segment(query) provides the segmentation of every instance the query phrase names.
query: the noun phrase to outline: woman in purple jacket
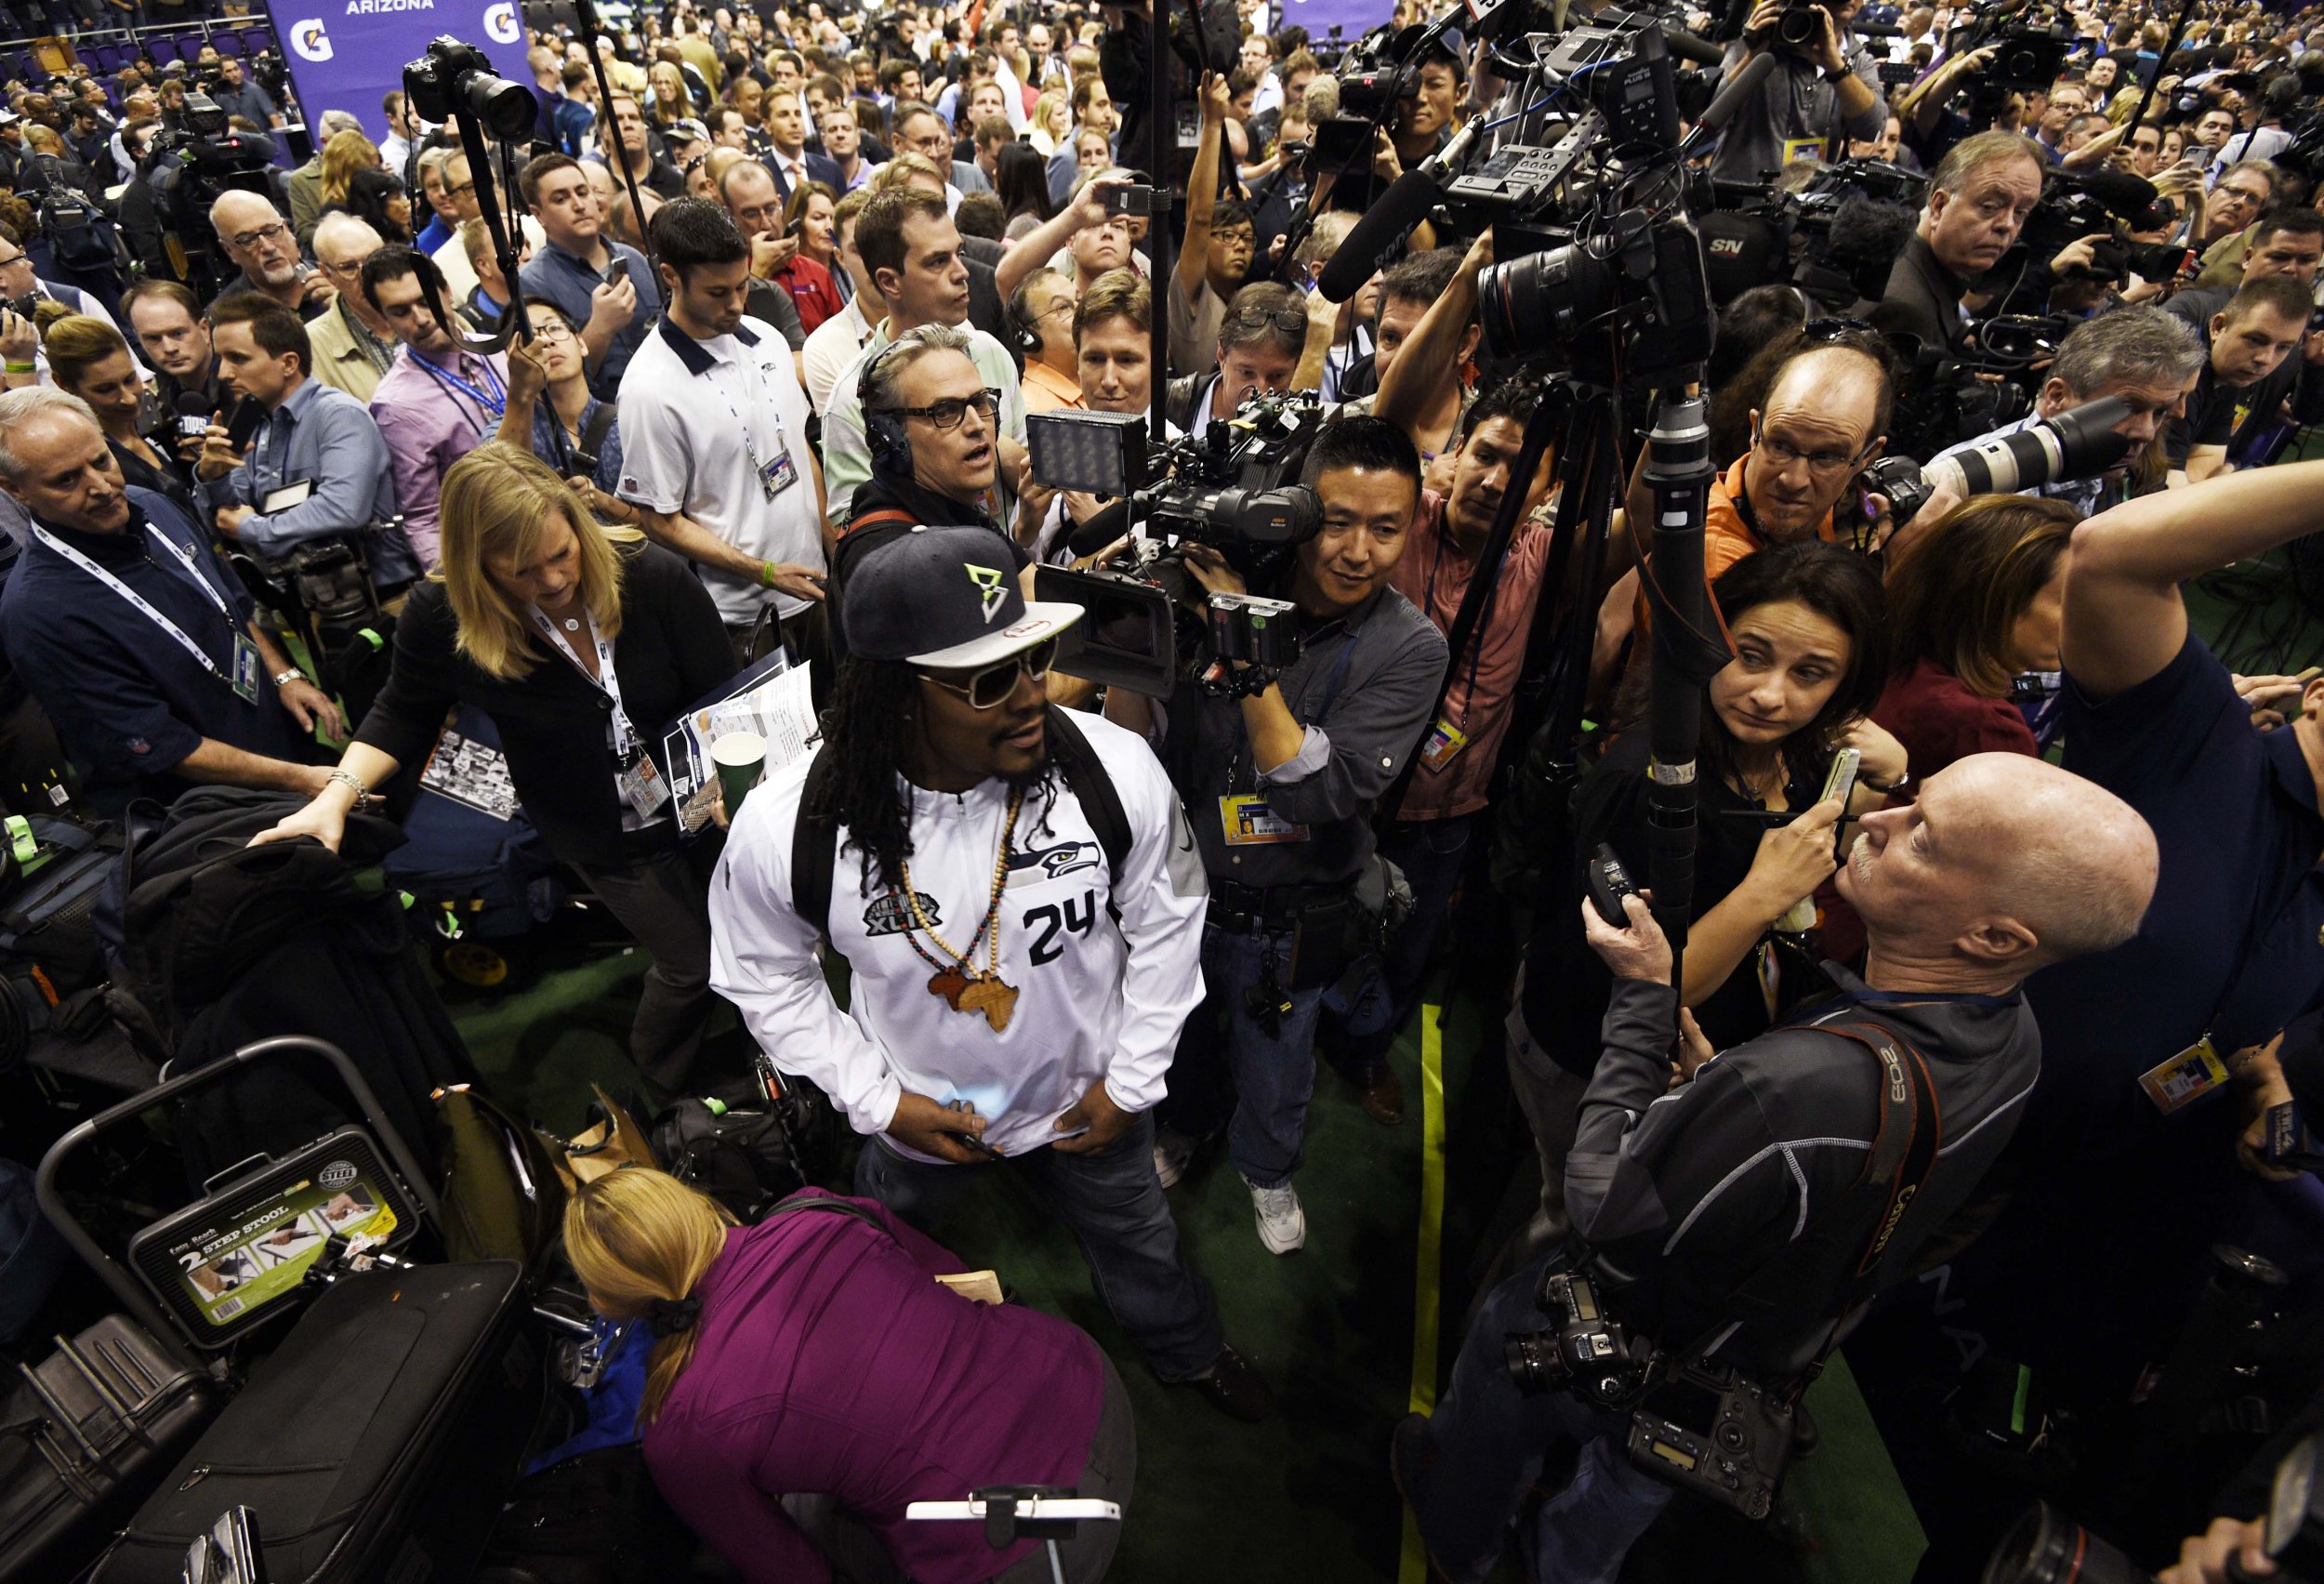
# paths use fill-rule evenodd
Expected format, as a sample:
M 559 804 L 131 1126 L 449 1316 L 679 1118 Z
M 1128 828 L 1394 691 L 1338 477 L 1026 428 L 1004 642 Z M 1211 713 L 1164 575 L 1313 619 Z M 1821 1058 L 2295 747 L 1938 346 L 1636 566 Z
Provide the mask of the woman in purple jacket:
M 941 1584 L 1049 1580 L 1048 1560 L 1031 1540 L 993 1551 L 976 1523 L 905 1521 L 913 1500 L 963 1500 L 977 1487 L 1046 1484 L 1127 1504 L 1136 1471 L 1135 1432 L 1127 1392 L 1108 1359 L 1076 1327 L 1022 1307 L 975 1303 L 934 1279 L 965 1269 L 957 1258 L 868 1199 L 845 1201 L 862 1215 L 792 1205 L 745 1229 L 713 1201 L 662 1172 L 627 1168 L 582 1187 L 567 1206 L 566 1249 L 597 1310 L 611 1318 L 647 1317 L 655 1336 L 641 1411 L 644 1456 L 659 1487 L 675 1510 L 752 1584 L 817 1584 L 828 1578 Z M 1067 1578 L 1080 1584 L 1103 1577 L 1119 1525 L 1088 1522 L 1063 1549 Z

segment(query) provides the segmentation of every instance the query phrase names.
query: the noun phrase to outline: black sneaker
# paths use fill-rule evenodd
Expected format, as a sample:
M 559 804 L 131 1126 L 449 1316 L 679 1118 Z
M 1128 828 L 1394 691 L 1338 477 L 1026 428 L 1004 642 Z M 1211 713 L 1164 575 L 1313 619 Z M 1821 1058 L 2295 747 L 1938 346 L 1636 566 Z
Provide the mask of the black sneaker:
M 1274 1394 L 1262 1378 L 1231 1347 L 1227 1347 L 1205 1372 L 1179 1383 L 1198 1391 L 1209 1404 L 1230 1417 L 1250 1423 L 1261 1422 L 1274 1410 Z

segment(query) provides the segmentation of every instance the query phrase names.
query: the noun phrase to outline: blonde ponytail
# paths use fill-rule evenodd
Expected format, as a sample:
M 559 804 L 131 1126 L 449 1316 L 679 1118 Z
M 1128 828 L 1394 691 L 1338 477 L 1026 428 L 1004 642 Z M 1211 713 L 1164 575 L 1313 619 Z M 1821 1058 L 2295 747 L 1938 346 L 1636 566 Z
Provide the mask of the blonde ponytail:
M 734 1220 L 720 1205 L 666 1173 L 631 1166 L 583 1185 L 568 1202 L 562 1225 L 566 1252 L 599 1312 L 616 1319 L 649 1318 L 656 1330 L 640 1411 L 642 1423 L 656 1419 L 673 1386 L 693 1357 L 698 1337 L 699 1283 L 720 1253 Z

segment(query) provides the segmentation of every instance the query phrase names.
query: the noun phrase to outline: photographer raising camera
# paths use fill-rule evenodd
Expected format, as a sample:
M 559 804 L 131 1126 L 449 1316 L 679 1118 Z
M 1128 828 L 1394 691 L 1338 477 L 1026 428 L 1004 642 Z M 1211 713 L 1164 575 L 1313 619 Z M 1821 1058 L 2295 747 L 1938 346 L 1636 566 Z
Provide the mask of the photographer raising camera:
M 1727 46 L 1724 65 L 1729 82 L 1755 56 L 1772 51 L 1777 60 L 1772 73 L 1735 112 L 1711 164 L 1714 178 L 1752 182 L 1777 171 L 1795 158 L 1832 158 L 1835 140 L 1879 139 L 1889 114 L 1882 94 L 1876 60 L 1845 26 L 1860 8 L 1857 0 L 1758 0 L 1742 38 Z

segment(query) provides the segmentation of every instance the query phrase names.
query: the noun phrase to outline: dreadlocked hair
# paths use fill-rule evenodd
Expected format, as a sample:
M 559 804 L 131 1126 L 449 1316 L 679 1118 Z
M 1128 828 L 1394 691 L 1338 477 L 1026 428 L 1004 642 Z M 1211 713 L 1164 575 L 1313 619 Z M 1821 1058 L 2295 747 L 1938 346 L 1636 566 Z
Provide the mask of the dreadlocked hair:
M 848 845 L 863 856 L 858 892 L 868 897 L 875 884 L 883 891 L 903 891 L 905 865 L 912 854 L 908 798 L 899 791 L 918 709 L 919 675 L 906 663 L 849 655 L 838 665 L 831 701 L 820 719 L 826 750 L 837 756 L 836 774 L 802 816 L 846 827 Z M 1039 799 L 1041 811 L 1032 831 L 1047 837 L 1058 792 L 1051 759 L 1027 786 L 1027 802 Z

